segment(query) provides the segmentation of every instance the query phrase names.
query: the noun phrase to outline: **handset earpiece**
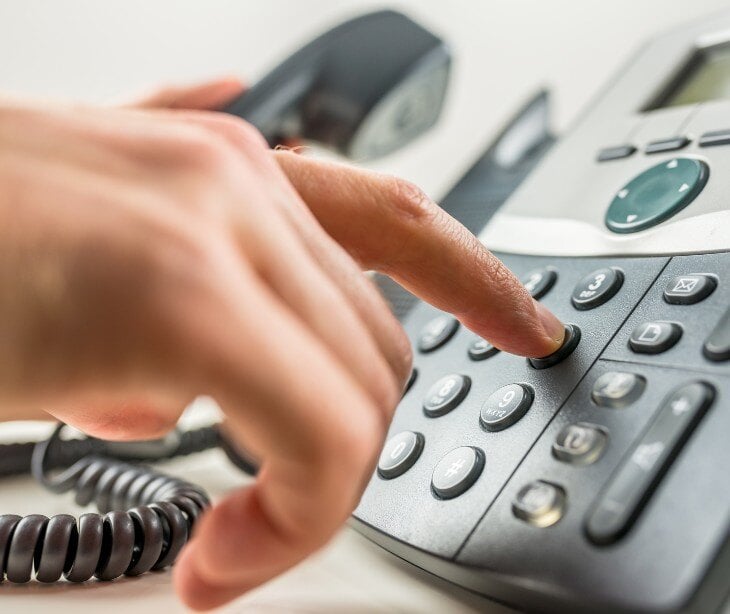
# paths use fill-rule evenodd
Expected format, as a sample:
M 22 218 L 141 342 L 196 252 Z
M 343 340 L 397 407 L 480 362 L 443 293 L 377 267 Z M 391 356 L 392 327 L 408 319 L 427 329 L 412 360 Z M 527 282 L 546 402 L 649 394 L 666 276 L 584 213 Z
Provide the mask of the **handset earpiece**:
M 355 18 L 323 34 L 296 52 L 223 110 L 247 120 L 261 131 L 272 146 L 289 139 L 299 139 L 318 142 L 346 156 L 360 160 L 371 159 L 393 152 L 411 141 L 434 125 L 442 110 L 450 69 L 450 51 L 443 41 L 404 15 L 391 11 L 379 11 Z

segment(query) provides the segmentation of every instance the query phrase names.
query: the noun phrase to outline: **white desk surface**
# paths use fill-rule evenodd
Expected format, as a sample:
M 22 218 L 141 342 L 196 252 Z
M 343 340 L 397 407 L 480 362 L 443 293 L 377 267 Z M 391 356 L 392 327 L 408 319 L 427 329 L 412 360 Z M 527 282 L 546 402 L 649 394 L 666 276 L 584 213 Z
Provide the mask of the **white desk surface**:
M 106 102 L 161 83 L 184 83 L 222 74 L 237 74 L 253 80 L 314 33 L 351 15 L 387 5 L 407 12 L 448 39 L 456 58 L 446 109 L 440 124 L 428 135 L 399 152 L 372 164 L 373 168 L 409 178 L 437 197 L 460 175 L 515 109 L 540 87 L 549 86 L 555 94 L 554 125 L 561 132 L 648 35 L 728 6 L 726 0 L 695 0 L 691 3 L 660 0 L 589 2 L 582 0 L 490 0 L 481 2 L 426 0 L 270 0 L 255 2 L 176 0 L 3 0 L 0 6 L 0 90 L 22 95 Z M 327 549 L 284 576 L 222 610 L 226 612 L 505 612 L 505 608 L 480 601 L 390 556 L 351 530 L 345 530 Z M 16 587 L 0 585 L 0 612 L 76 614 L 103 612 L 107 614 L 185 611 L 171 593 L 169 572 L 103 584 Z M 27 479 L 0 483 L 0 512 L 59 514 L 74 509 L 70 499 L 47 495 Z M 244 481 L 216 451 L 170 463 L 168 469 L 206 487 L 215 496 Z M 0 425 L 0 438 L 23 436 L 25 427 Z

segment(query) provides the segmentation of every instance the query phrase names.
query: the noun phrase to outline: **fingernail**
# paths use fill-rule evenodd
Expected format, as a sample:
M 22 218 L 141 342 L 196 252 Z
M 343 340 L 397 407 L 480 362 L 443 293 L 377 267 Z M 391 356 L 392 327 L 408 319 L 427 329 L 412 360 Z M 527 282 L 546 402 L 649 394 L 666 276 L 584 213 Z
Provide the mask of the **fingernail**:
M 565 326 L 553 313 L 540 303 L 535 300 L 536 311 L 546 334 L 552 339 L 553 339 L 558 347 L 563 343 L 565 332 Z

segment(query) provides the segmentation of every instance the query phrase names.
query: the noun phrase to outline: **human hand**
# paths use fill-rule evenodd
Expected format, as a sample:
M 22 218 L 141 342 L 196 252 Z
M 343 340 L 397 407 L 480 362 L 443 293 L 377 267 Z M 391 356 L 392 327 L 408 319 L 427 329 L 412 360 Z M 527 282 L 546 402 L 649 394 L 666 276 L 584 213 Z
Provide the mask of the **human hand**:
M 0 333 L 0 387 L 6 419 L 44 415 L 41 408 L 95 436 L 122 439 L 156 437 L 173 426 L 183 408 L 196 396 L 207 393 L 220 403 L 232 434 L 263 463 L 255 486 L 229 494 L 204 516 L 175 570 L 177 590 L 191 607 L 210 609 L 284 571 L 326 542 L 350 514 L 369 475 L 410 367 L 410 347 L 404 334 L 361 268 L 382 270 L 506 351 L 540 357 L 559 347 L 563 329 L 559 322 L 532 300 L 519 282 L 470 234 L 408 182 L 269 149 L 253 128 L 235 118 L 182 106 L 216 107 L 227 99 L 204 89 L 195 93 L 207 102 L 185 103 L 185 90 L 136 108 L 56 108 L 0 103 Z

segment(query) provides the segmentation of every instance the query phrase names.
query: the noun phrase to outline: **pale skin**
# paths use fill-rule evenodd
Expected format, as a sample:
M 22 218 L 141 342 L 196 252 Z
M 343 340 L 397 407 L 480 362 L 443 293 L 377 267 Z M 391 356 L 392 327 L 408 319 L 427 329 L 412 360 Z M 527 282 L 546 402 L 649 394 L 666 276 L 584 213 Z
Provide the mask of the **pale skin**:
M 279 574 L 325 544 L 351 513 L 371 472 L 411 365 L 411 349 L 403 330 L 363 271 L 379 269 L 505 351 L 527 356 L 546 356 L 562 344 L 563 324 L 531 298 L 516 278 L 478 241 L 412 184 L 395 178 L 281 151 L 272 152 L 257 131 L 242 121 L 213 111 L 241 92 L 241 83 L 227 79 L 195 87 L 166 90 L 140 103 L 124 107 L 73 107 L 0 100 L 0 420 L 58 418 L 92 435 L 113 439 L 156 438 L 173 427 L 183 408 L 199 395 L 212 395 L 223 409 L 230 432 L 263 463 L 254 486 L 230 493 L 207 512 L 174 569 L 175 588 L 187 605 L 200 610 L 218 606 Z

